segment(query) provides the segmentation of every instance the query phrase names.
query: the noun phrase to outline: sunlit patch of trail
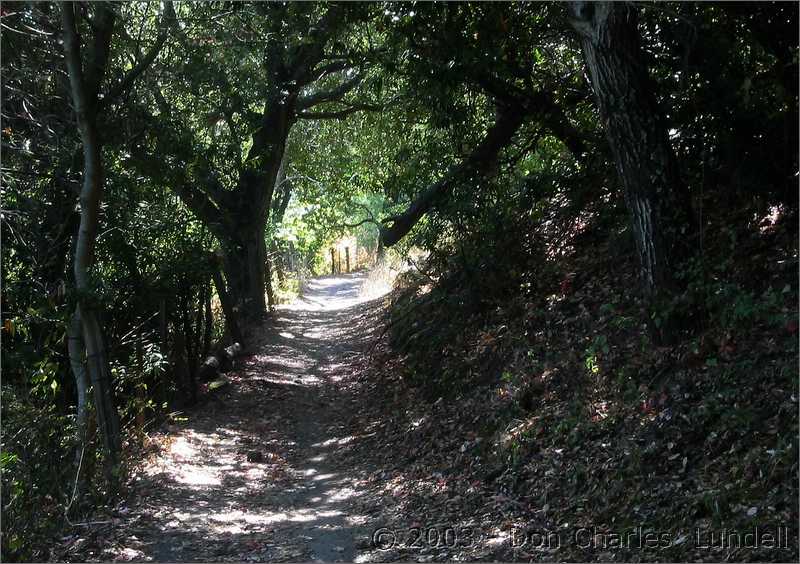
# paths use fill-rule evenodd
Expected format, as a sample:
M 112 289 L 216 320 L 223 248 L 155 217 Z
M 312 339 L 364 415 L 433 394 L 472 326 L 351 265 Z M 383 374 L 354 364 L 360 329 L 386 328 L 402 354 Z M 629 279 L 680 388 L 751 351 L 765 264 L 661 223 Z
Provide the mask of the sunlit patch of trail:
M 364 360 L 361 352 L 375 322 L 364 312 L 375 306 L 359 297 L 363 275 L 356 274 L 310 280 L 303 297 L 290 305 L 280 307 L 250 348 L 252 352 L 227 376 L 231 383 L 186 416 L 186 421 L 168 428 L 165 449 L 145 466 L 134 481 L 134 494 L 112 547 L 97 555 L 98 559 L 165 561 L 267 561 L 304 560 L 346 561 L 370 559 L 362 549 L 368 547 L 367 517 L 359 509 L 363 473 L 342 463 L 341 448 L 355 439 L 347 423 L 357 406 L 357 395 L 344 384 L 355 363 Z

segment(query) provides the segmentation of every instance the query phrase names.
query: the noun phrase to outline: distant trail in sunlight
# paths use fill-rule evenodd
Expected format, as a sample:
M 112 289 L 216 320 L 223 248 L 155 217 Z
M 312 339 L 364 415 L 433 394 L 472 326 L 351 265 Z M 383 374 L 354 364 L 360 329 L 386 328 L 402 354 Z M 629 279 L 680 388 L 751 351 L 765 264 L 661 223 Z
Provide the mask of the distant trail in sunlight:
M 376 511 L 361 499 L 361 481 L 376 469 L 355 466 L 342 456 L 362 431 L 353 425 L 352 415 L 359 410 L 358 388 L 350 378 L 364 362 L 363 348 L 376 336 L 378 303 L 359 296 L 365 273 L 313 279 L 306 286 L 303 298 L 278 309 L 276 316 L 264 326 L 250 354 L 227 376 L 232 384 L 211 395 L 181 424 L 164 427 L 164 450 L 138 473 L 133 485 L 134 496 L 123 510 L 110 547 L 89 557 L 95 560 L 199 561 L 370 560 L 364 549 L 369 547 L 368 514 Z
M 313 279 L 307 282 L 302 297 L 287 305 L 282 305 L 278 308 L 296 311 L 331 311 L 349 308 L 366 301 L 361 295 L 361 287 L 366 277 L 366 273 L 352 273 Z M 373 294 L 370 298 L 379 297 Z

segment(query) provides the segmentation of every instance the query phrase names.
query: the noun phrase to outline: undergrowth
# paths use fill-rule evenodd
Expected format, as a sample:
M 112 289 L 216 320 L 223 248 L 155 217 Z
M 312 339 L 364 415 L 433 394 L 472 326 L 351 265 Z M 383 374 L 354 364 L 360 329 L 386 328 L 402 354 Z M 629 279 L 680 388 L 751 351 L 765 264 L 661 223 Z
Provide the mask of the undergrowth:
M 561 242 L 562 253 L 549 244 L 556 239 L 546 228 L 526 231 L 512 224 L 505 232 L 477 239 L 468 269 L 460 252 L 443 261 L 434 257 L 420 270 L 402 275 L 393 294 L 389 324 L 391 354 L 403 368 L 405 387 L 432 403 L 451 403 L 462 443 L 471 447 L 459 459 L 466 476 L 480 476 L 486 487 L 517 499 L 512 523 L 554 530 L 569 525 L 616 531 L 638 527 L 669 533 L 669 546 L 650 549 L 578 549 L 557 559 L 694 559 L 776 560 L 797 558 L 798 485 L 797 256 L 793 213 L 774 224 L 757 223 L 744 211 L 709 224 L 702 253 L 682 266 L 678 274 L 688 289 L 675 303 L 681 317 L 692 321 L 670 346 L 657 346 L 650 335 L 648 321 L 664 313 L 647 306 L 635 291 L 635 254 L 621 214 L 612 221 L 612 229 L 588 221 Z M 699 532 L 773 530 L 780 525 L 791 528 L 791 545 L 788 549 L 746 548 L 728 554 L 703 552 L 690 540 Z M 403 444 L 414 444 L 432 429 L 422 424 Z M 491 557 L 518 558 L 526 553 L 498 551 Z M 507 245 L 504 252 L 485 246 L 485 240 Z

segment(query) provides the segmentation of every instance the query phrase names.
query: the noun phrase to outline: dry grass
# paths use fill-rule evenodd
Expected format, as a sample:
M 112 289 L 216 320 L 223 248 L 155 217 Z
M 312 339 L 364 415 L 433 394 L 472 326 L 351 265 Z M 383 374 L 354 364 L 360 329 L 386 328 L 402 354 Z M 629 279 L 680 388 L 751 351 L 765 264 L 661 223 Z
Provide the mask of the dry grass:
M 392 288 L 397 277 L 402 271 L 404 266 L 401 259 L 393 254 L 387 254 L 384 258 L 375 265 L 369 272 L 361 287 L 360 296 L 365 299 L 372 299 L 387 294 Z

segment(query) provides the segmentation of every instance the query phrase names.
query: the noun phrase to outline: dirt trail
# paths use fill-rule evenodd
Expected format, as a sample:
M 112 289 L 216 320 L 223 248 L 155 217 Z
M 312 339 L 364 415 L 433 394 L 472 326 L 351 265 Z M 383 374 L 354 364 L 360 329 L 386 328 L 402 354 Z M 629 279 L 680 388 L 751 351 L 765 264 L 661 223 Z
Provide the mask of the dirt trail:
M 357 392 L 349 376 L 364 359 L 363 351 L 376 329 L 376 304 L 358 297 L 363 276 L 357 274 L 311 280 L 303 299 L 283 308 L 267 323 L 248 350 L 253 351 L 229 375 L 230 385 L 209 395 L 210 399 L 167 430 L 169 447 L 149 463 L 134 484 L 134 498 L 123 510 L 112 547 L 95 556 L 102 558 L 165 561 L 199 561 L 366 560 L 370 535 L 365 514 L 377 511 L 358 499 L 362 482 L 374 469 L 343 460 L 346 445 L 353 440 L 352 415 L 359 408 Z

